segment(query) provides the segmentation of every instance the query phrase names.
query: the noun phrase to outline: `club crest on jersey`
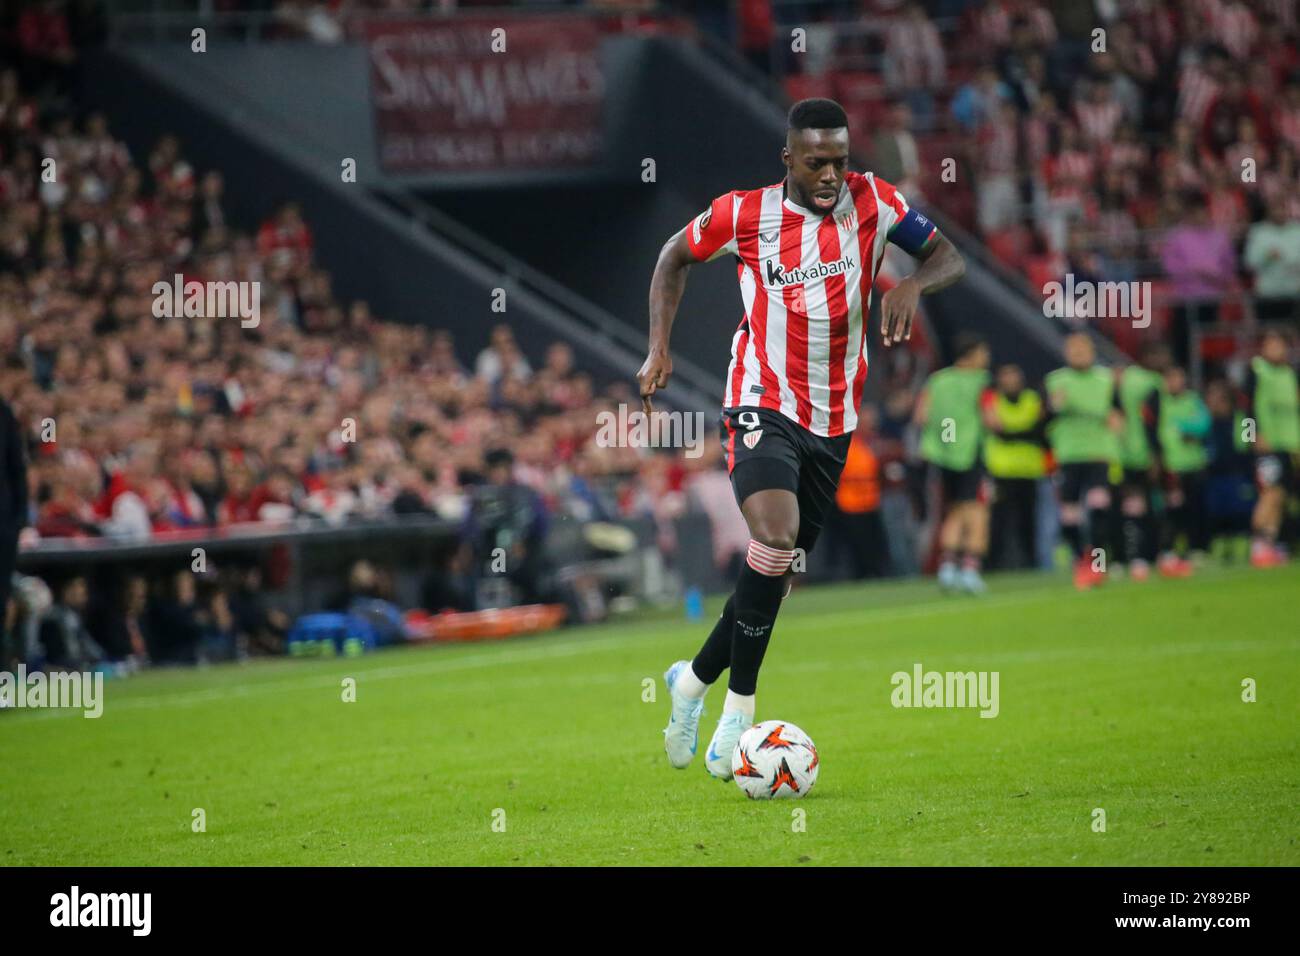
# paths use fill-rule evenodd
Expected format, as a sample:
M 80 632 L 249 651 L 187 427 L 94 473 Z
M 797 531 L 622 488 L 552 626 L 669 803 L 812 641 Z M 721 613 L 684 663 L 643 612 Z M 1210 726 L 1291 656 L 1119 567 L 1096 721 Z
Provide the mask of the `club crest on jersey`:
M 752 450 L 758 443 L 763 433 L 763 429 L 757 429 L 746 433 L 741 437 L 746 447 Z
M 856 210 L 852 210 L 837 217 L 837 222 L 840 228 L 846 231 L 852 231 L 856 228 L 857 222 Z

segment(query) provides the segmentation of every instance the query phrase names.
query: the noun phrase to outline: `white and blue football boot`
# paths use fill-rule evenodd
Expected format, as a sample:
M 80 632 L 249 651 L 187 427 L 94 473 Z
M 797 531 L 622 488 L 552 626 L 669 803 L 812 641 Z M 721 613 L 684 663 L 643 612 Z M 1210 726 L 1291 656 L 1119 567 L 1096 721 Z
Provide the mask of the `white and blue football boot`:
M 981 595 L 987 593 L 987 586 L 978 571 L 973 568 L 965 568 L 959 572 L 957 580 L 957 588 L 965 593 L 975 595 Z
M 734 751 L 743 733 L 752 726 L 754 720 L 742 711 L 737 710 L 724 713 L 720 718 L 708 748 L 705 765 L 708 772 L 714 777 L 725 781 L 732 778 L 732 759 Z
M 683 668 L 690 666 L 690 661 L 681 660 L 674 663 L 664 674 L 664 681 L 670 693 L 672 704 L 669 724 L 664 731 L 664 746 L 670 762 L 674 768 L 682 769 L 688 766 L 696 753 L 698 738 L 698 725 L 703 712 L 703 698 L 693 699 L 676 693 L 674 689 L 677 679 Z

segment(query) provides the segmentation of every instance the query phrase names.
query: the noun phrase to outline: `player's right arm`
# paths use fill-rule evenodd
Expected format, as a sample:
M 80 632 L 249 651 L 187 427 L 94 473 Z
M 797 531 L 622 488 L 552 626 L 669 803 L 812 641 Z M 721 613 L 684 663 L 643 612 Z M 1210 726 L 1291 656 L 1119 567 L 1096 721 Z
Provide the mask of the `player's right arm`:
M 928 388 L 923 388 L 917 399 L 913 414 L 913 424 L 919 428 L 923 428 L 928 420 L 930 405 L 930 396 Z
M 652 412 L 651 395 L 667 385 L 673 371 L 669 345 L 672 326 L 685 288 L 687 274 L 691 265 L 736 252 L 733 192 L 716 198 L 708 208 L 672 237 L 661 248 L 650 284 L 649 303 L 650 326 L 648 355 L 637 375 L 645 414 Z

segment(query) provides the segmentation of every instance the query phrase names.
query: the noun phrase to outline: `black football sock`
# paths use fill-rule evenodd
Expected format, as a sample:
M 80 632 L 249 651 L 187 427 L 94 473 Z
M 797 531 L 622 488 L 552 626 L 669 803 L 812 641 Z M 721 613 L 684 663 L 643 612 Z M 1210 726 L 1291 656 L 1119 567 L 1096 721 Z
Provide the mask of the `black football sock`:
M 1126 560 L 1130 563 L 1145 559 L 1144 528 L 1144 522 L 1140 516 L 1125 516 L 1122 523 L 1122 540 L 1124 544 L 1124 552 Z
M 735 598 L 734 594 L 728 597 L 722 613 L 705 642 L 691 664 L 692 669 L 701 682 L 712 685 L 730 664 L 734 626 L 734 602 Z
M 1150 563 L 1156 561 L 1160 541 L 1159 524 L 1156 516 L 1151 509 L 1142 517 L 1142 532 L 1143 548 L 1141 556 Z
M 764 574 L 747 565 L 741 571 L 735 593 L 735 618 L 728 689 L 737 695 L 750 696 L 755 694 L 758 674 L 781 603 L 785 585 L 784 577 Z
M 1083 553 L 1083 544 L 1080 526 L 1076 524 L 1066 524 L 1062 523 L 1061 532 L 1068 546 L 1076 558 L 1082 557 Z
M 1108 563 L 1118 555 L 1112 550 L 1110 530 L 1111 511 L 1108 507 L 1099 509 L 1088 509 L 1087 520 L 1089 531 L 1088 536 L 1089 540 L 1085 542 L 1084 555 L 1090 562 L 1095 559 L 1094 551 L 1099 548 L 1103 551 L 1103 560 Z

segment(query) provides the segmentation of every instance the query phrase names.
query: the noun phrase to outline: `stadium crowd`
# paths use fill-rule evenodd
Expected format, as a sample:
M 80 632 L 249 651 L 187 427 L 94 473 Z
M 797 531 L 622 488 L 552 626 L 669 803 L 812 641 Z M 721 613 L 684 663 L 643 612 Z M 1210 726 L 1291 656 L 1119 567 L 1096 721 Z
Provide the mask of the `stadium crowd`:
M 531 360 L 522 354 L 508 325 L 501 324 L 473 360 L 460 356 L 449 331 L 380 320 L 363 301 L 340 302 L 314 259 L 312 233 L 297 205 L 287 203 L 249 235 L 226 221 L 221 174 L 194 169 L 172 137 L 162 138 L 142 161 L 135 161 L 99 113 L 80 117 L 55 98 L 28 95 L 13 68 L 0 74 L 0 394 L 12 407 L 29 460 L 21 542 L 99 537 L 130 541 L 202 534 L 234 525 L 311 518 L 325 525 L 424 513 L 467 524 L 475 519 L 476 490 L 486 485 L 498 449 L 512 449 L 512 480 L 530 491 L 529 506 L 551 517 L 583 521 L 638 517 L 669 521 L 687 476 L 717 461 L 718 451 L 680 462 L 641 455 L 625 441 L 596 442 L 598 416 L 638 402 L 629 382 L 598 389 L 589 374 L 576 368 L 569 345 L 558 342 Z M 188 282 L 260 283 L 260 316 L 256 328 L 244 328 L 239 318 L 164 317 L 154 285 L 178 275 Z M 83 605 L 84 578 L 51 581 L 55 608 Z M 224 580 L 202 602 L 209 617 L 243 585 Z M 176 582 L 157 582 L 162 604 L 179 602 Z
M 1036 290 L 1071 273 L 1078 279 L 1110 281 L 1150 280 L 1157 305 L 1153 334 L 1169 333 L 1177 359 L 1187 363 L 1190 326 L 1239 321 L 1248 309 L 1264 320 L 1300 321 L 1300 38 L 1295 0 L 1140 0 L 1098 4 L 1068 0 L 866 0 L 860 2 L 759 0 L 741 4 L 733 33 L 740 51 L 779 75 L 792 99 L 831 94 L 844 104 L 856 129 L 868 130 L 870 167 L 913 199 L 928 200 L 978 234 L 989 251 Z M 1108 329 L 1132 353 L 1140 339 L 1119 322 Z M 791 29 L 807 29 L 807 52 L 790 52 Z

